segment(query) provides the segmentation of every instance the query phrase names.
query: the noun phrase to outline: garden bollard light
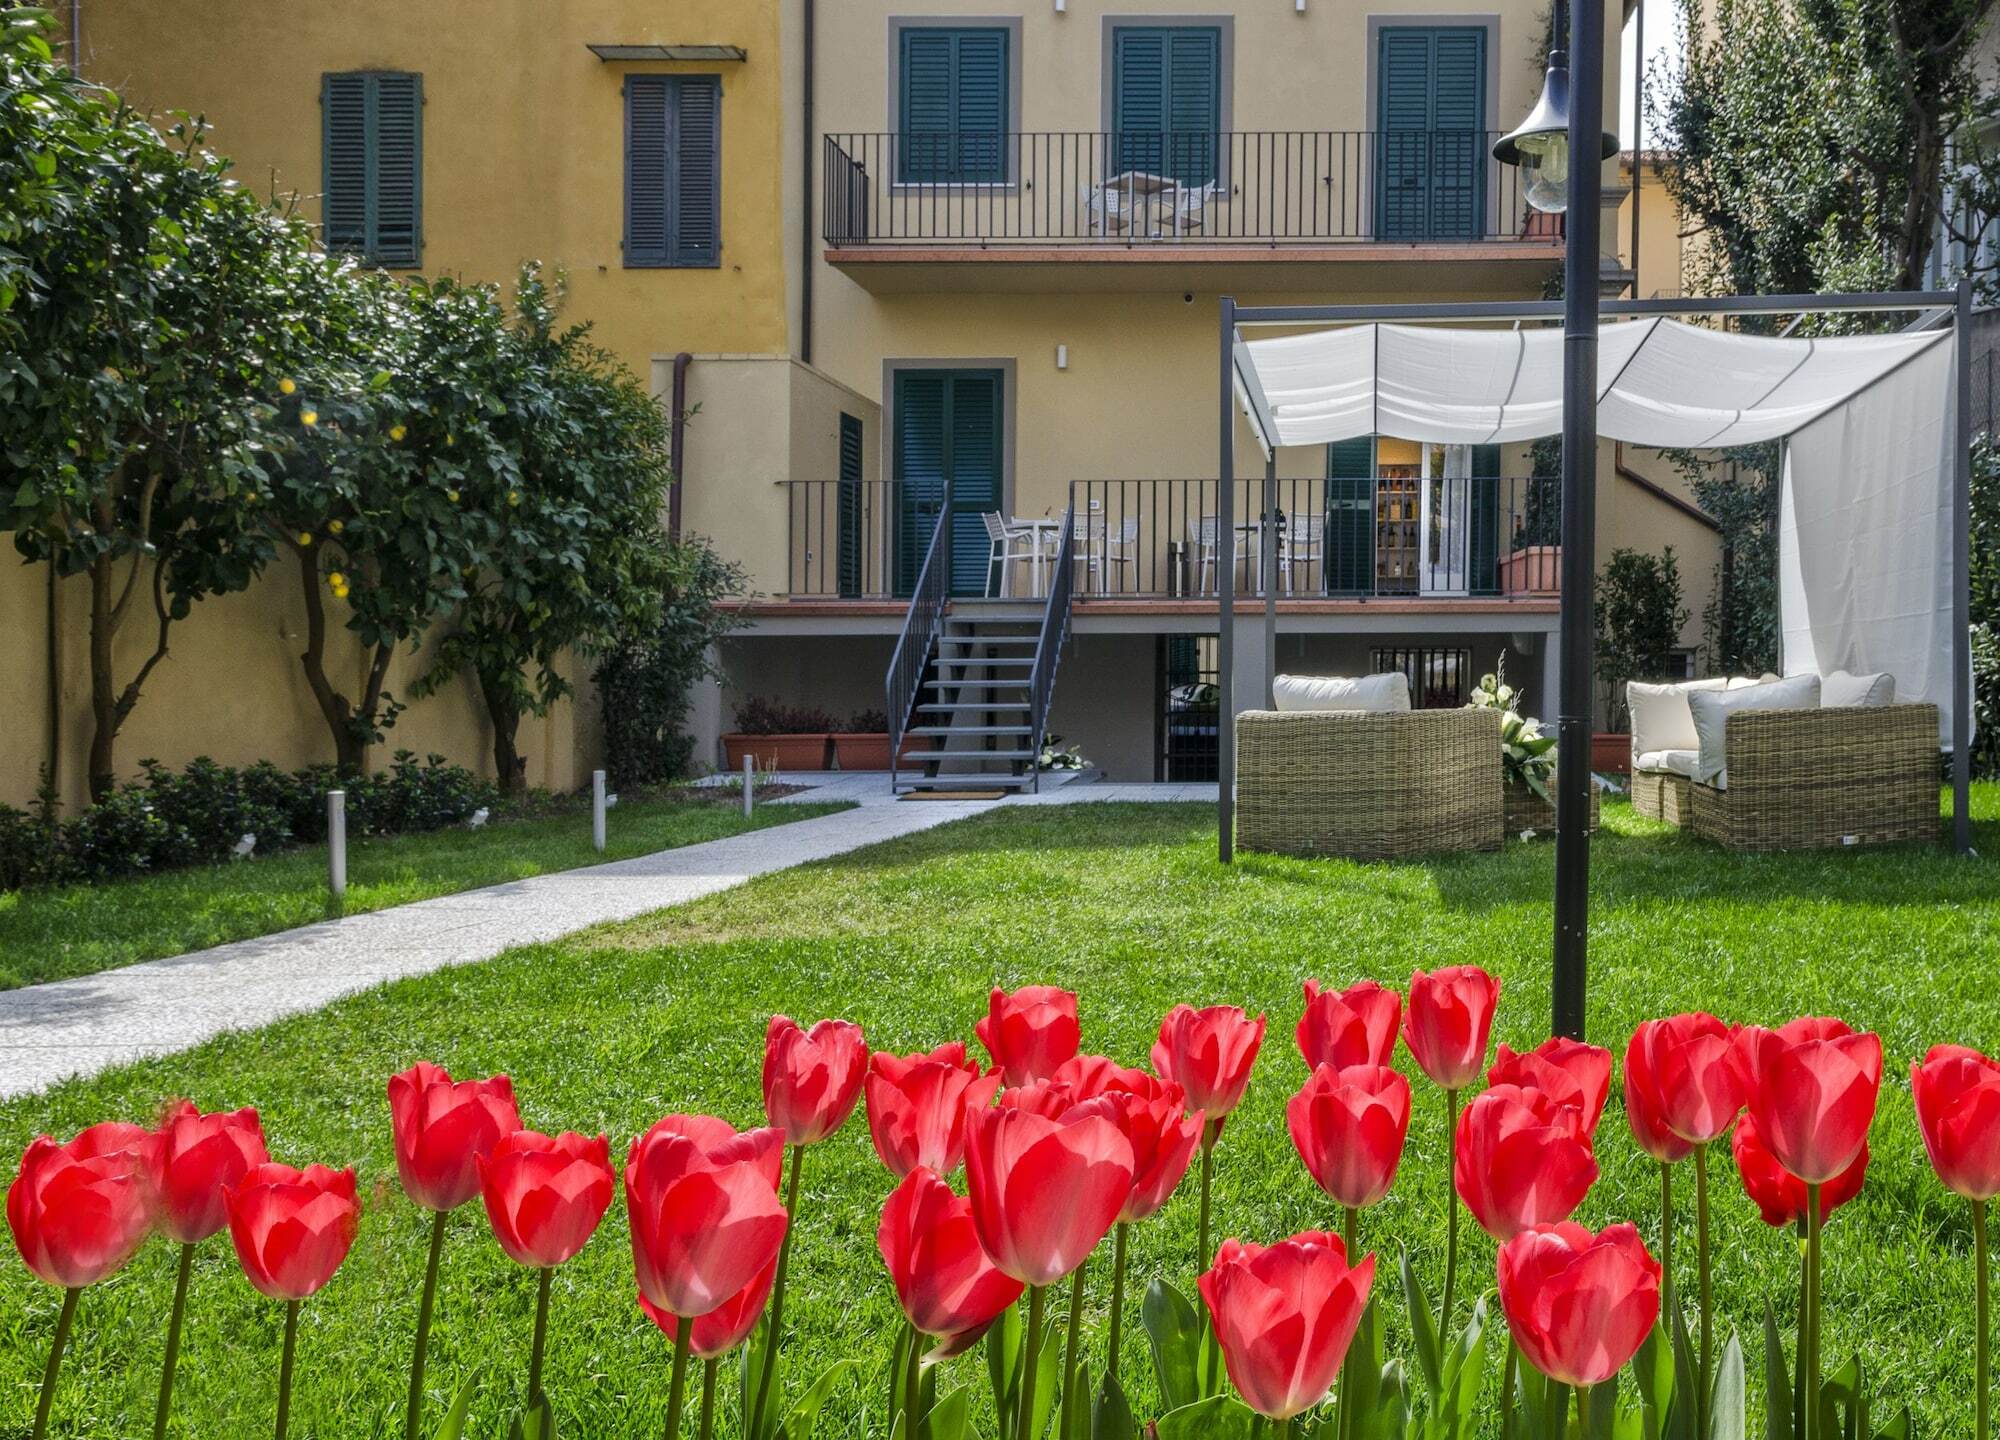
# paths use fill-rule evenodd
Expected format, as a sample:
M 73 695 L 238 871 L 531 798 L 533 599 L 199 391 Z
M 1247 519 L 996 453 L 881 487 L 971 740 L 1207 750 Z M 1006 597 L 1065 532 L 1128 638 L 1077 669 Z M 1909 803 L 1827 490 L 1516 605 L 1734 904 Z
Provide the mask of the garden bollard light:
M 743 814 L 746 819 L 752 816 L 754 802 L 754 776 L 753 769 L 754 761 L 751 755 L 746 754 L 744 758 L 743 771 Z
M 606 771 L 599 769 L 592 772 L 592 840 L 595 850 L 602 853 L 606 847 Z
M 328 884 L 331 898 L 337 904 L 344 900 L 347 878 L 345 790 L 330 790 L 327 795 Z

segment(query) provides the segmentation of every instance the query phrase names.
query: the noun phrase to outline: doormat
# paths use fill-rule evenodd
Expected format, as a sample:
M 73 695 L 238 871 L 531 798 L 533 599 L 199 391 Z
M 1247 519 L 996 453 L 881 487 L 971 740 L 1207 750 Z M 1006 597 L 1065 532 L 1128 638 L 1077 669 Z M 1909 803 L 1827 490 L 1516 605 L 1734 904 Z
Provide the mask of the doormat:
M 918 790 L 904 793 L 900 798 L 906 801 L 990 801 L 1003 799 L 1009 793 L 1004 790 Z

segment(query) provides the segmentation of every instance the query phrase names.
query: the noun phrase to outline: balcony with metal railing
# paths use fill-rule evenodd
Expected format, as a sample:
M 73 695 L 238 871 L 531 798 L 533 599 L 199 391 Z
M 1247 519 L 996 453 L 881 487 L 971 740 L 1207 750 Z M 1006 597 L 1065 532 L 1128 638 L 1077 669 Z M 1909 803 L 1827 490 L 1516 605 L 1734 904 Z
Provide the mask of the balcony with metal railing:
M 1522 196 L 1518 170 L 1491 159 L 1492 132 L 1466 130 L 1182 133 L 1042 132 L 924 134 L 847 133 L 824 136 L 822 213 L 829 258 L 841 265 L 876 259 L 1043 259 L 1152 260 L 1246 259 L 1244 252 L 1329 257 L 1346 250 L 1361 255 L 1445 246 L 1544 263 L 1561 251 L 1562 220 L 1533 211 Z
M 1065 504 L 1071 519 L 1070 582 L 1079 608 L 1158 605 L 1199 609 L 1216 602 L 1225 583 L 1240 598 L 1259 598 L 1269 589 L 1286 604 L 1400 601 L 1415 604 L 1551 600 L 1558 596 L 1560 485 L 1555 477 L 1493 477 L 1384 474 L 1354 478 L 1284 478 L 1275 483 L 1275 506 L 1268 508 L 1264 480 L 1235 481 L 1233 534 L 1220 535 L 1220 481 L 1185 479 L 1075 480 L 1049 515 L 998 514 L 1009 540 L 994 539 L 978 508 L 952 511 L 952 592 L 961 597 L 1035 599 L 1055 581 Z M 787 489 L 787 597 L 794 602 L 895 601 L 911 595 L 939 515 L 938 486 L 921 482 L 789 481 Z

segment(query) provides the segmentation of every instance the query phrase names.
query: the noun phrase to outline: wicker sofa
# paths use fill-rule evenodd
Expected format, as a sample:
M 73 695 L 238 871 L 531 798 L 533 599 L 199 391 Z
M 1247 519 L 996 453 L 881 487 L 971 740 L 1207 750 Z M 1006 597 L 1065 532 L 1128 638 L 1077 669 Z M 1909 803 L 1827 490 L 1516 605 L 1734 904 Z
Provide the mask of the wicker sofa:
M 1938 839 L 1940 832 L 1939 712 L 1933 704 L 1748 711 L 1730 715 L 1726 722 L 1727 788 L 1688 781 L 1688 823 L 1698 837 L 1737 851 L 1772 851 Z
M 1383 713 L 1297 710 L 1244 712 L 1237 719 L 1237 842 L 1241 849 L 1299 855 L 1330 855 L 1361 859 L 1390 859 L 1430 853 L 1500 849 L 1506 832 L 1498 711 L 1456 709 Z

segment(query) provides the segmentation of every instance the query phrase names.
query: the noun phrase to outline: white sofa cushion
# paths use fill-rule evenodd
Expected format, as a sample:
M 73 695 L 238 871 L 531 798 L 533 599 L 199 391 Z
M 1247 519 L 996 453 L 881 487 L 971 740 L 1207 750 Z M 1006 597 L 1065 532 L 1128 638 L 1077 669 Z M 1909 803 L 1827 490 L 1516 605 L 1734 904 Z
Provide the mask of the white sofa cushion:
M 1895 677 L 1887 672 L 1868 674 L 1852 674 L 1843 670 L 1836 670 L 1823 677 L 1821 699 L 1822 707 L 1886 707 L 1895 702 Z
M 1692 779 L 1719 788 L 1727 788 L 1726 728 L 1729 715 L 1740 711 L 1766 709 L 1819 709 L 1821 686 L 1819 676 L 1809 674 L 1728 690 L 1721 693 L 1704 692 L 1690 696 L 1689 702 L 1697 737 L 1698 758 Z
M 1278 675 L 1272 684 L 1276 709 L 1280 711 L 1334 711 L 1368 713 L 1408 712 L 1412 709 L 1407 676 L 1400 671 L 1359 677 L 1305 676 Z
M 1663 773 L 1671 773 L 1692 778 L 1698 759 L 1698 751 L 1694 749 L 1674 749 L 1643 752 L 1635 757 L 1635 765 L 1638 770 Z
M 1675 750 L 1695 750 L 1697 743 L 1687 697 L 1696 690 L 1721 690 L 1727 682 L 1719 678 L 1660 684 L 1629 682 L 1626 691 L 1634 755 Z

